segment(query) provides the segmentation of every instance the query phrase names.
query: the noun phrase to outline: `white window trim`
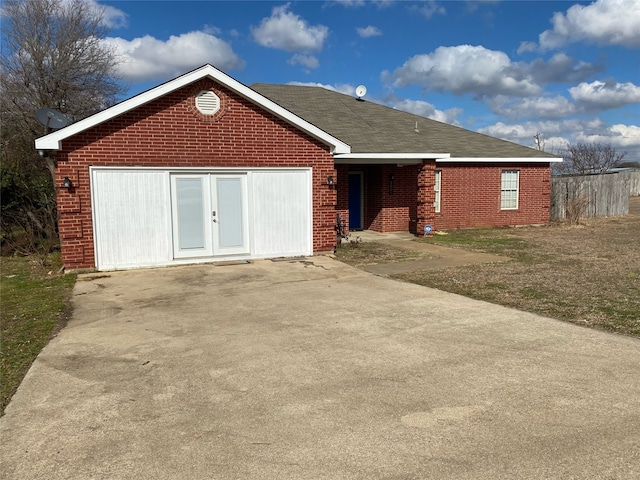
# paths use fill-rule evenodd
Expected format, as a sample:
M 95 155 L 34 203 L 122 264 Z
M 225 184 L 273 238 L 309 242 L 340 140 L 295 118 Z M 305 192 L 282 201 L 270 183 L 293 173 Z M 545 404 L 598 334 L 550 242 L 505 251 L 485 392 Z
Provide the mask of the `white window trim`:
M 434 207 L 435 213 L 440 213 L 441 209 L 441 182 L 442 170 L 435 170 L 434 174 L 435 178 L 434 188 L 435 194 Z
M 500 210 L 517 210 L 519 207 L 519 170 L 502 170 L 501 175 L 501 185 Z M 512 192 L 515 190 L 511 189 L 505 188 L 505 174 L 509 174 L 512 173 L 516 173 L 515 202 L 515 206 L 513 207 L 510 206 L 506 207 L 504 206 L 505 202 L 505 198 L 504 196 L 505 192 Z

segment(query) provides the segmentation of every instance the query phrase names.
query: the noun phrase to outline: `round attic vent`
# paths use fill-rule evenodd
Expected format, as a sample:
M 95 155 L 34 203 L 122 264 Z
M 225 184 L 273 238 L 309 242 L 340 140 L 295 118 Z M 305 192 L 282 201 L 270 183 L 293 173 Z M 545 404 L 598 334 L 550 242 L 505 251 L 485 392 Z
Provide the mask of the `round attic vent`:
M 220 99 L 213 91 L 209 90 L 205 90 L 198 93 L 195 97 L 195 101 L 196 107 L 202 114 L 207 115 L 214 115 L 220 108 Z

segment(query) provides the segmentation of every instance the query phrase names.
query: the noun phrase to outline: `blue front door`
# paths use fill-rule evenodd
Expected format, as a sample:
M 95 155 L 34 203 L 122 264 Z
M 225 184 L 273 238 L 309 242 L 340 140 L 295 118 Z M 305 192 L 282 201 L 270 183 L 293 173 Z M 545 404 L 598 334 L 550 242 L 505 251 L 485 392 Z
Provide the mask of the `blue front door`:
M 362 173 L 357 173 L 349 173 L 348 178 L 348 191 L 349 213 L 349 229 L 354 230 L 363 229 L 363 210 Z

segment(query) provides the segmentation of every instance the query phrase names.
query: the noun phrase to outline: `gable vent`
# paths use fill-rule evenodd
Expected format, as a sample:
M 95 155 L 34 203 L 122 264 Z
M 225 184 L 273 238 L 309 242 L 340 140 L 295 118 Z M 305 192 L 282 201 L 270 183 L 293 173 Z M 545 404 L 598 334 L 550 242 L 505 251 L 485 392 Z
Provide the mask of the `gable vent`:
M 205 90 L 200 92 L 196 95 L 195 100 L 196 107 L 202 114 L 207 115 L 214 115 L 220 108 L 220 99 L 214 92 L 209 90 Z

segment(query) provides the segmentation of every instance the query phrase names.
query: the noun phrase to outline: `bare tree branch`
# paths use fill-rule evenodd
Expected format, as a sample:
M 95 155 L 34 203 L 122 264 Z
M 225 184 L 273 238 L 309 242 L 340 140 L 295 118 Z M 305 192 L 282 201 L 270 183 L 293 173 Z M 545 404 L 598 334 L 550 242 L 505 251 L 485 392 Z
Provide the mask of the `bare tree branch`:
M 102 41 L 108 31 L 104 28 L 103 12 L 83 0 L 7 0 L 2 2 L 2 39 L 0 65 L 0 142 L 3 182 L 21 188 L 26 192 L 44 192 L 41 197 L 52 205 L 26 201 L 28 194 L 17 195 L 22 204 L 12 204 L 13 212 L 2 206 L 2 214 L 9 218 L 42 218 L 34 209 L 52 207 L 55 213 L 54 157 L 41 157 L 35 152 L 34 139 L 47 133 L 46 127 L 39 123 L 35 114 L 38 109 L 47 107 L 56 109 L 70 117 L 81 119 L 114 104 L 124 89 L 114 75 L 118 57 Z M 49 186 L 42 185 L 43 172 L 47 172 L 50 179 Z M 55 231 L 55 214 L 52 227 L 47 231 Z M 33 231 L 44 230 L 36 225 Z M 2 222 L 3 229 L 11 227 Z
M 627 152 L 619 152 L 609 144 L 594 143 L 588 144 L 578 143 L 573 145 L 569 145 L 564 149 L 559 152 L 564 158 L 564 162 L 554 165 L 554 173 L 559 174 L 573 174 L 582 175 L 603 173 L 621 164 Z

